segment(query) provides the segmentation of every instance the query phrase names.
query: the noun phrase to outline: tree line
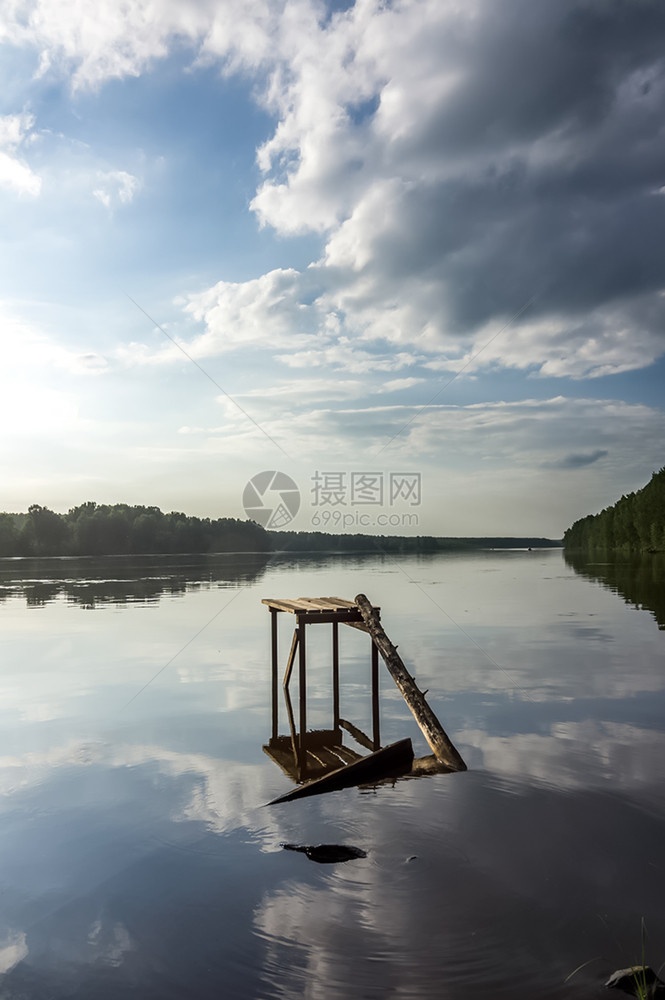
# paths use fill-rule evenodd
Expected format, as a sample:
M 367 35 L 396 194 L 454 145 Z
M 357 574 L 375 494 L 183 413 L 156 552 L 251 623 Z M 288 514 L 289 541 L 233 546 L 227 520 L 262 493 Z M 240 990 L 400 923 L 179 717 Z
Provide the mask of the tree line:
M 281 531 L 268 531 L 255 522 L 226 518 L 212 519 L 189 516 L 179 512 L 164 513 L 156 506 L 106 505 L 89 501 L 60 514 L 38 504 L 31 505 L 26 513 L 0 513 L 0 556 L 71 556 L 237 552 L 269 553 L 281 551 L 331 553 L 375 552 L 394 553 L 431 553 L 474 549 L 543 547 L 561 545 L 558 541 L 537 537 L 519 538 L 502 537 L 454 538 L 423 536 L 379 536 L 338 533 Z
M 238 552 L 265 552 L 271 549 L 269 535 L 261 526 L 252 521 L 242 521 L 231 518 L 208 519 L 190 516 L 177 512 L 164 513 L 156 506 L 104 505 L 90 501 L 73 508 L 63 515 L 37 504 L 30 505 L 27 514 L 0 513 L 0 556 L 46 556 L 55 555 L 78 556 L 120 554 Z
M 594 515 L 589 515 L 575 522 L 564 534 L 564 548 L 569 551 L 581 551 L 597 549 L 622 551 L 626 553 L 665 551 L 665 466 L 660 471 L 654 472 L 650 481 L 639 491 L 625 495 L 613 505 Z
M 375 552 L 389 554 L 430 554 L 439 552 L 462 551 L 485 549 L 530 548 L 560 547 L 562 541 L 536 537 L 447 537 L 425 536 L 380 536 L 361 534 L 283 531 L 270 531 L 272 547 L 275 551 L 337 553 Z

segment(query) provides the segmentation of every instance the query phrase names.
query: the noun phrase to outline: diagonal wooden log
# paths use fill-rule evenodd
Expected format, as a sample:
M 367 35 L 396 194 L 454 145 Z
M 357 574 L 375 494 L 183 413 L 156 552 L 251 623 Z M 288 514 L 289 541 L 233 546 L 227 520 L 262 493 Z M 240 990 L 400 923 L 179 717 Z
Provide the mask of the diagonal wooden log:
M 467 769 L 463 760 L 444 730 L 435 714 L 427 703 L 424 696 L 407 670 L 395 647 L 384 631 L 377 612 L 364 594 L 359 594 L 355 600 L 369 632 L 389 671 L 427 741 L 439 761 L 455 771 L 463 771 Z

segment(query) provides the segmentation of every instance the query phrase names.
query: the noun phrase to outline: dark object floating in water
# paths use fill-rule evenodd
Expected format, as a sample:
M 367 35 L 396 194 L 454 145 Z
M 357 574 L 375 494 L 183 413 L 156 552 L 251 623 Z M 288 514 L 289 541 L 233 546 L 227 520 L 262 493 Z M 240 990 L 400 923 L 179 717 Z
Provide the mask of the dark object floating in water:
M 303 853 L 312 861 L 323 864 L 339 863 L 361 858 L 367 857 L 367 853 L 363 850 L 353 846 L 328 844 L 314 845 L 297 845 L 283 843 L 282 847 L 287 850 Z
M 268 805 L 280 803 L 307 796 L 336 790 L 381 780 L 387 777 L 402 775 L 410 771 L 414 757 L 411 740 L 407 738 L 359 759 L 355 762 L 339 768 L 304 784 L 289 792 L 271 801 Z
M 638 965 L 619 970 L 613 973 L 604 985 L 609 988 L 615 988 L 638 997 L 654 997 L 665 996 L 665 984 L 650 967 Z

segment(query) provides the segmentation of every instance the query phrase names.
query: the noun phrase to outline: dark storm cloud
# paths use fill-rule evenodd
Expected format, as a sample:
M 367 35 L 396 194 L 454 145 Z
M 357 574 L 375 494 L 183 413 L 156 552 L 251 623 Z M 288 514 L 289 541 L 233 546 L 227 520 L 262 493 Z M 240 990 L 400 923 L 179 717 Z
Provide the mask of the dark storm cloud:
M 442 58 L 458 74 L 451 100 L 435 106 L 430 115 L 419 119 L 420 145 L 428 150 L 435 149 L 445 156 L 465 150 L 496 148 L 519 139 L 532 140 L 561 127 L 583 133 L 602 125 L 613 108 L 619 86 L 636 70 L 651 69 L 655 77 L 662 59 L 665 31 L 665 6 L 658 0 L 599 0 L 590 3 L 571 0 L 503 0 L 478 3 L 478 15 L 465 21 L 461 16 L 454 28 L 444 22 L 431 43 L 442 47 Z M 648 97 L 651 81 L 647 78 L 642 83 L 643 96 Z M 417 151 L 419 143 L 409 142 L 411 154 Z
M 608 455 L 608 450 L 597 450 L 590 453 L 572 453 L 567 455 L 558 462 L 548 463 L 543 466 L 545 468 L 566 470 L 583 468 L 593 464 L 602 458 Z
M 414 127 L 391 143 L 388 158 L 395 173 L 430 175 L 428 182 L 407 183 L 387 219 L 370 233 L 365 276 L 398 286 L 415 279 L 433 288 L 427 306 L 448 329 L 471 331 L 493 319 L 511 315 L 535 294 L 527 319 L 554 313 L 572 318 L 619 301 L 652 318 L 652 333 L 663 331 L 664 300 L 650 299 L 665 283 L 665 5 L 661 0 L 605 0 L 598 2 L 508 0 L 480 4 L 478 16 L 442 24 L 432 38 L 453 81 L 427 115 L 414 108 Z

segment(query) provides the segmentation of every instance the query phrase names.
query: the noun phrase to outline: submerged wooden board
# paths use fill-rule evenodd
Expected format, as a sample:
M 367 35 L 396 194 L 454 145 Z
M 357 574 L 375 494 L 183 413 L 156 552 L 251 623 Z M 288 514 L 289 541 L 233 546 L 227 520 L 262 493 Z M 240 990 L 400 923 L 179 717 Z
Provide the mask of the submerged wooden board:
M 359 759 L 354 763 L 347 765 L 304 784 L 271 801 L 268 805 L 290 801 L 295 799 L 337 790 L 361 784 L 369 783 L 373 780 L 380 780 L 389 776 L 399 776 L 410 771 L 414 756 L 411 740 L 407 738 Z
M 307 748 L 304 755 L 308 774 L 315 779 L 363 758 L 350 749 L 339 745 L 331 745 L 313 749 Z M 290 742 L 288 746 L 265 745 L 262 749 L 282 770 L 291 780 L 298 780 L 299 765 L 297 755 L 294 755 Z

